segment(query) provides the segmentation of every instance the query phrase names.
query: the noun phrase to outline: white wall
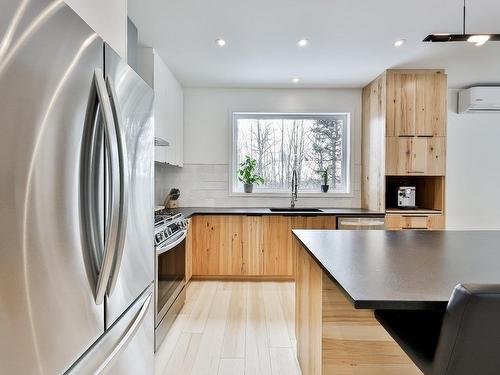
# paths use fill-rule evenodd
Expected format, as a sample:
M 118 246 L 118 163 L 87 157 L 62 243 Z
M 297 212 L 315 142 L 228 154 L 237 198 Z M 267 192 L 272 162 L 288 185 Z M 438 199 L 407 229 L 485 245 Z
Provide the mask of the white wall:
M 290 198 L 235 197 L 229 195 L 229 171 L 231 156 L 231 112 L 236 111 L 287 112 L 351 112 L 352 135 L 353 143 L 352 157 L 354 166 L 352 184 L 353 196 L 346 198 L 307 198 L 299 195 L 298 205 L 332 207 L 360 207 L 360 165 L 361 89 L 237 89 L 185 88 L 184 96 L 184 168 L 156 166 L 157 181 L 156 198 L 157 204 L 162 201 L 165 193 L 173 186 L 181 188 L 181 202 L 182 206 L 257 206 L 288 205 Z
M 485 113 L 481 114 L 457 114 L 457 90 L 449 90 L 449 99 L 447 153 L 447 168 L 446 193 L 447 229 L 500 229 L 500 114 Z
M 127 0 L 65 0 L 66 3 L 87 23 L 123 58 L 126 59 L 126 55 L 127 15 Z

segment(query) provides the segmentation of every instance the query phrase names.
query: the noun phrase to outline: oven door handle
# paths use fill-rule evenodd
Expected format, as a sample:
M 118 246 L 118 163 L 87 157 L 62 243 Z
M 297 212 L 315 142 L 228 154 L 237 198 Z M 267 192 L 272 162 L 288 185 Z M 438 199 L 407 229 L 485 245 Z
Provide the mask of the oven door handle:
M 181 230 L 178 235 L 173 242 L 168 241 L 170 242 L 164 244 L 156 249 L 156 254 L 159 255 L 170 250 L 175 247 L 185 239 L 187 234 L 187 230 Z

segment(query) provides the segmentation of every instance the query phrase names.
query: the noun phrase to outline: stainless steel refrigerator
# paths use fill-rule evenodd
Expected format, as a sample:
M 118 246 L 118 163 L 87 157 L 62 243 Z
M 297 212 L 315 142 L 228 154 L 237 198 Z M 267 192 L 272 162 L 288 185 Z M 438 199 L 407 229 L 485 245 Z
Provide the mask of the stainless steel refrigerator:
M 154 344 L 153 286 L 154 270 L 153 219 L 153 92 L 101 38 L 62 1 L 44 0 L 1 0 L 0 8 L 0 374 L 55 374 L 70 373 L 153 374 Z

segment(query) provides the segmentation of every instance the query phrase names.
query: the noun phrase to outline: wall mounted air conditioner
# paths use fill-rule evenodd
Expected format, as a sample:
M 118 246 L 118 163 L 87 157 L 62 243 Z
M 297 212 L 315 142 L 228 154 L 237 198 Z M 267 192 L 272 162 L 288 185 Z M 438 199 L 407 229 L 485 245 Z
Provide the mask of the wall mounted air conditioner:
M 481 112 L 500 112 L 500 87 L 484 86 L 479 86 L 459 91 L 458 110 L 459 113 L 463 113 L 468 112 L 468 113 Z

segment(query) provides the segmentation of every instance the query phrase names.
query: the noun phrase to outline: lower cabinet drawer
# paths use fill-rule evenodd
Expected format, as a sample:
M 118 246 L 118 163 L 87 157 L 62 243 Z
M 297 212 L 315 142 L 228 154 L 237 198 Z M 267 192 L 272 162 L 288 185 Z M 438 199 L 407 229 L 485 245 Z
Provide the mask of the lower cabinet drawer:
M 402 228 L 405 229 L 428 229 L 428 224 L 429 216 L 402 216 L 401 220 Z
M 444 229 L 445 225 L 444 219 L 444 215 L 437 214 L 429 215 L 386 215 L 386 230 L 401 230 L 405 229 L 424 230 L 439 230 Z

